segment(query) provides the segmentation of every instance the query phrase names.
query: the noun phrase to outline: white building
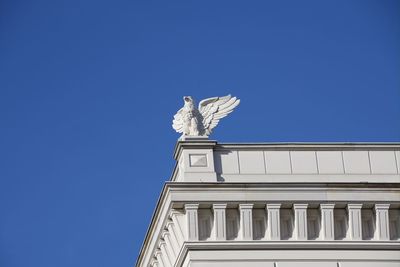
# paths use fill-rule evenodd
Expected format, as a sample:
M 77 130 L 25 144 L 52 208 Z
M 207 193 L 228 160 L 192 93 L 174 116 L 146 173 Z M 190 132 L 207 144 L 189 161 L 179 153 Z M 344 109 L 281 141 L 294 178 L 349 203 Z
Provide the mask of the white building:
M 177 143 L 174 154 L 177 163 L 170 181 L 165 184 L 160 197 L 136 264 L 140 267 L 202 266 L 207 267 L 228 266 L 233 267 L 246 266 L 287 267 L 291 266 L 346 267 L 400 267 L 400 144 L 389 143 L 373 144 L 366 143 L 348 144 L 321 144 L 307 143 L 285 144 L 222 144 L 206 139 L 188 138 Z

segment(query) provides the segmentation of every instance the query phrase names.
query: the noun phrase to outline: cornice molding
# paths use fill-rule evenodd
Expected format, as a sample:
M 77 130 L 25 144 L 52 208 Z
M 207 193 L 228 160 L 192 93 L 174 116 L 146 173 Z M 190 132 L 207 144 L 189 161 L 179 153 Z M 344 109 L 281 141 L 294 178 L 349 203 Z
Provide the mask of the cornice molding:
M 220 251 L 227 250 L 277 250 L 281 249 L 290 250 L 325 250 L 329 249 L 334 250 L 383 250 L 400 251 L 399 241 L 367 241 L 369 242 L 362 241 L 358 242 L 350 241 L 308 241 L 304 242 L 294 241 L 250 241 L 252 242 L 243 241 L 226 242 L 211 241 L 205 242 L 184 242 L 184 243 L 179 253 L 174 267 L 181 266 L 190 251 L 195 250 L 216 250 Z

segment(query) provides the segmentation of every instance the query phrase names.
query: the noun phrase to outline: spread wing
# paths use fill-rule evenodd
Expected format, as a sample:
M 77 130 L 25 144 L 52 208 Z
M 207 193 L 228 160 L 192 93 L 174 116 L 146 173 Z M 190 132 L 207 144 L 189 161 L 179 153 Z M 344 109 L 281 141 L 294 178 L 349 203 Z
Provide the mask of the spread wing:
M 235 97 L 231 97 L 231 94 L 223 97 L 215 97 L 202 100 L 199 104 L 199 110 L 203 118 L 203 125 L 206 136 L 211 133 L 212 129 L 216 127 L 220 119 L 226 116 L 233 111 L 234 108 L 240 104 L 240 100 Z
M 173 122 L 172 126 L 174 130 L 179 133 L 183 133 L 183 117 L 182 112 L 183 114 L 183 108 L 181 108 L 174 116 Z

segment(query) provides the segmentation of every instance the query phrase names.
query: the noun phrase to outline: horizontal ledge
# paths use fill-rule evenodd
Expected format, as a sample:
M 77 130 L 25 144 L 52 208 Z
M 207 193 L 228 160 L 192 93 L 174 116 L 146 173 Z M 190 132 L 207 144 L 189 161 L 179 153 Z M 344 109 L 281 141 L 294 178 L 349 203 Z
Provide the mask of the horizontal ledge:
M 237 251 L 239 250 L 246 251 L 252 250 L 259 251 L 263 250 L 268 251 L 279 250 L 308 251 L 306 250 L 315 251 L 317 250 L 322 251 L 327 251 L 329 252 L 333 250 L 337 251 L 360 250 L 364 251 L 368 250 L 373 251 L 396 251 L 400 250 L 399 242 L 388 241 L 384 242 L 379 242 L 369 241 L 365 242 L 343 241 L 306 241 L 308 242 L 300 241 L 232 241 L 226 241 L 222 242 L 212 241 L 206 242 L 184 242 L 178 255 L 175 266 L 180 266 L 190 251 Z M 255 257 L 259 260 L 271 260 L 272 258 L 264 253 L 263 251 L 262 257 L 259 255 Z M 243 261 L 243 255 L 239 258 Z M 337 253 L 334 258 L 337 259 Z M 276 259 L 276 254 L 273 258 Z M 287 259 L 287 254 L 284 258 Z M 236 252 L 234 255 L 238 255 Z M 231 257 L 229 260 L 233 260 Z M 220 255 L 223 255 L 219 252 Z
M 299 241 L 292 241 L 278 240 L 276 241 L 222 241 L 208 241 L 190 242 L 186 242 L 182 245 L 189 249 L 200 250 L 226 250 L 235 249 L 233 250 L 242 249 L 267 249 L 271 250 L 276 249 L 303 249 L 301 250 L 310 249 L 358 249 L 389 250 L 400 250 L 400 241 L 375 241 L 371 240 L 357 241 Z
M 366 150 L 370 149 L 374 150 L 376 149 L 395 150 L 400 148 L 400 142 L 383 142 L 379 143 L 359 142 L 351 143 L 353 142 L 316 142 L 312 143 L 306 142 L 300 142 L 284 143 L 277 142 L 279 143 L 217 143 L 216 150 L 223 149 L 254 149 L 260 148 L 268 150 L 269 149 L 307 149 L 311 149 L 320 150 L 331 149 L 338 150 L 336 149 L 353 150 L 353 149 L 360 150 Z
M 391 184 L 400 183 L 400 174 L 324 174 L 267 174 L 263 173 L 257 174 L 247 174 L 243 173 L 239 174 L 229 174 L 223 173 L 221 174 L 217 173 L 217 182 L 213 182 L 216 183 L 267 183 L 279 183 L 283 184 L 294 183 L 311 184 L 309 183 L 322 184 Z M 173 177 L 167 182 L 182 183 L 186 182 L 176 182 Z M 201 172 L 197 172 L 196 175 L 201 176 Z M 191 184 L 196 182 L 187 182 Z M 203 172 L 205 175 L 209 174 Z
M 303 182 L 300 183 L 286 182 L 273 183 L 269 182 L 212 182 L 214 183 L 206 182 L 173 182 L 169 181 L 165 183 L 165 187 L 170 188 L 216 188 L 214 189 L 223 188 L 286 188 L 284 189 L 293 188 L 353 188 L 367 188 L 390 189 L 395 189 L 400 188 L 400 183 L 325 183 Z

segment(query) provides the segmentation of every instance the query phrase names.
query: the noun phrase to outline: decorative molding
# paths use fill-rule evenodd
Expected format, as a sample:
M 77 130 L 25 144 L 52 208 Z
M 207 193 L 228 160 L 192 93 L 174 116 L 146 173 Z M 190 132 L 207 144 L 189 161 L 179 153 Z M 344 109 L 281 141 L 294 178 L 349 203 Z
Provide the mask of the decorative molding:
M 267 217 L 268 223 L 268 239 L 273 240 L 280 240 L 281 236 L 280 229 L 280 212 L 281 204 L 267 204 L 266 207 L 268 215 Z
M 252 240 L 253 238 L 253 229 L 252 214 L 253 204 L 239 204 L 240 216 L 240 231 L 242 240 Z
M 294 216 L 295 225 L 294 229 L 295 235 L 295 239 L 303 241 L 308 239 L 307 228 L 307 210 L 308 204 L 293 204 Z
M 361 212 L 362 204 L 349 204 L 347 205 L 348 215 L 348 221 L 349 227 L 348 225 L 349 238 L 352 240 L 359 241 L 357 240 L 362 240 L 362 229 L 361 216 Z
M 376 221 L 375 219 L 376 225 L 376 239 L 379 240 L 390 240 L 389 210 L 390 204 L 375 204 L 374 209 L 375 209 Z
M 176 235 L 177 240 L 179 244 L 183 243 L 185 239 L 184 235 L 183 230 L 184 229 L 180 222 L 178 218 L 178 216 L 183 216 L 183 214 L 182 213 L 175 210 L 171 210 L 169 214 L 169 216 L 171 219 L 173 223 L 172 227 L 174 232 Z
M 213 204 L 214 218 L 214 236 L 215 240 L 226 240 L 227 238 L 226 223 L 226 210 L 227 204 Z
M 178 161 L 172 178 L 173 182 L 167 182 L 162 191 L 137 263 L 137 267 L 164 267 L 177 266 L 180 257 L 189 243 L 193 249 L 214 248 L 239 249 L 243 247 L 250 249 L 321 249 L 331 250 L 366 249 L 378 251 L 385 248 L 391 251 L 400 244 L 400 177 L 399 162 L 400 144 L 339 144 L 218 144 L 205 138 L 195 138 L 191 137 L 177 143 L 174 157 Z M 297 167 L 293 170 L 304 174 L 292 174 L 286 163 L 280 167 L 278 157 L 283 152 L 290 155 L 291 151 L 310 151 L 316 155 L 316 169 L 313 157 L 290 157 Z M 292 229 L 282 227 L 281 222 L 284 218 L 295 225 Z M 193 158 L 193 155 L 206 155 L 207 165 L 200 159 Z M 286 228 L 290 230 L 289 240 L 282 240 Z M 346 158 L 346 170 L 355 174 L 343 173 L 344 153 Z M 370 157 L 365 161 L 366 152 Z M 346 153 L 355 151 L 364 153 Z M 363 155 L 362 160 L 356 155 Z
M 164 258 L 163 258 L 161 250 L 157 249 L 155 252 L 155 255 L 157 259 L 158 264 L 159 262 L 160 267 L 167 267 L 166 263 L 164 262 Z
M 374 250 L 379 251 L 393 251 L 397 254 L 400 250 L 399 243 L 389 242 L 363 242 L 341 241 L 330 242 L 320 241 L 311 241 L 305 242 L 299 241 L 295 242 L 287 241 L 274 241 L 266 242 L 260 241 L 244 242 L 246 241 L 238 242 L 233 241 L 231 242 L 225 242 L 185 242 L 178 256 L 175 266 L 181 266 L 187 256 L 189 251 L 197 251 L 202 250 L 215 251 L 213 250 L 220 251 L 239 251 L 244 248 L 247 250 L 254 250 L 258 251 L 267 250 L 275 250 L 280 249 L 288 250 L 288 255 L 292 251 L 296 251 L 300 250 L 304 251 L 311 250 L 309 251 L 318 250 L 332 250 L 336 251 L 340 250 L 344 251 L 349 250 L 361 250 L 370 251 Z
M 198 212 L 199 204 L 185 204 L 186 218 L 186 226 L 187 240 L 192 241 L 198 241 L 199 239 L 198 215 Z
M 321 205 L 320 203 L 321 217 L 321 239 L 323 240 L 330 241 L 334 240 L 335 236 L 334 229 L 334 210 L 335 204 L 333 203 L 322 203 Z

